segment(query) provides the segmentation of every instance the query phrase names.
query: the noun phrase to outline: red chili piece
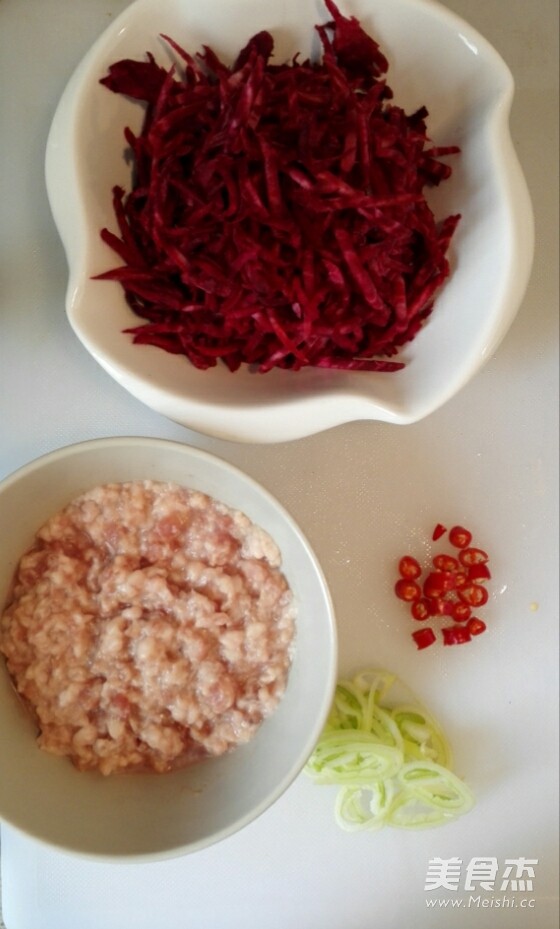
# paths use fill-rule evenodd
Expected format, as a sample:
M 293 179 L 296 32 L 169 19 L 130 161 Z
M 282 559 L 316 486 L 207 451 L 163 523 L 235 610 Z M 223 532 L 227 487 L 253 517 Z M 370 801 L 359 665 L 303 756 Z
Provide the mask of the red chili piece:
M 453 602 L 446 599 L 444 595 L 443 597 L 439 597 L 429 598 L 430 610 L 430 615 L 435 616 L 452 615 Z
M 428 618 L 429 616 L 434 615 L 431 611 L 431 603 L 426 597 L 413 601 L 411 608 L 411 615 L 415 620 L 422 621 Z
M 443 536 L 447 532 L 446 527 L 439 523 L 435 527 L 433 531 L 432 538 L 433 541 L 436 541 Z
M 449 532 L 449 540 L 454 547 L 461 549 L 463 549 L 470 545 L 472 538 L 472 533 L 468 530 L 460 526 L 454 526 Z
M 471 565 L 468 569 L 468 579 L 476 583 L 480 583 L 490 579 L 491 575 L 490 571 L 485 563 Z
M 418 561 L 410 555 L 405 555 L 400 559 L 398 567 L 399 572 L 402 578 L 413 579 L 420 577 L 422 570 Z
M 401 578 L 395 585 L 395 593 L 398 598 L 407 602 L 410 602 L 419 599 L 421 596 L 421 590 L 418 584 L 417 584 L 412 580 Z
M 444 627 L 442 630 L 444 645 L 448 645 L 463 644 L 470 641 L 471 637 L 468 627 L 460 626 L 452 626 L 448 627 Z
M 476 617 L 472 617 L 467 624 L 467 629 L 472 636 L 480 634 L 486 630 L 486 625 L 483 621 Z
M 459 568 L 459 562 L 454 556 L 443 554 L 439 554 L 433 558 L 433 564 L 436 569 L 446 572 L 456 572 Z
M 488 590 L 480 584 L 469 584 L 458 590 L 458 596 L 463 602 L 473 607 L 478 607 L 484 605 L 488 600 Z
M 421 650 L 430 646 L 436 641 L 436 637 L 433 631 L 430 627 L 425 627 L 412 633 L 412 637 L 414 640 L 418 649 Z
M 424 595 L 429 598 L 436 598 L 455 589 L 456 585 L 455 575 L 451 572 L 437 571 L 429 574 L 424 583 L 423 588 Z
M 470 619 L 471 615 L 471 608 L 468 604 L 461 601 L 453 603 L 451 614 L 454 619 L 458 622 L 464 622 Z
M 488 554 L 482 549 L 472 547 L 468 547 L 459 552 L 459 561 L 465 566 L 470 566 L 478 564 L 482 564 L 488 562 L 489 558 Z

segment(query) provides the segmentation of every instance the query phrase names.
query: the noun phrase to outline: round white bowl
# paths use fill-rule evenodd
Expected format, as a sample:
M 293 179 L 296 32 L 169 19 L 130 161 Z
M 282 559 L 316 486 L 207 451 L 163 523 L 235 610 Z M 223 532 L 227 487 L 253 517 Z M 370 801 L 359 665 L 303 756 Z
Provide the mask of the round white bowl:
M 511 142 L 508 122 L 514 87 L 509 68 L 487 41 L 465 22 L 432 0 L 340 0 L 341 13 L 357 16 L 390 60 L 388 82 L 395 92 L 395 101 L 410 113 L 425 103 L 430 113 L 428 127 L 435 144 L 459 144 L 463 153 L 453 160 L 453 176 L 432 193 L 431 204 L 437 219 L 459 211 L 463 217 L 451 247 L 452 274 L 439 294 L 433 314 L 415 340 L 400 352 L 406 369 L 392 374 L 305 369 L 298 373 L 274 370 L 262 376 L 243 368 L 232 375 L 223 365 L 207 371 L 196 370 L 187 360 L 154 347 L 135 345 L 123 329 L 138 323 L 117 283 L 92 280 L 92 276 L 118 264 L 117 257 L 98 237 L 101 227 L 115 228 L 110 192 L 116 183 L 130 189 L 131 169 L 124 156 L 123 127 L 140 128 L 142 107 L 98 84 L 110 64 L 124 57 L 140 59 L 150 50 L 163 65 L 171 60 L 159 33 L 167 33 L 193 53 L 206 44 L 230 61 L 255 31 L 268 28 L 275 38 L 278 61 L 316 48 L 313 25 L 330 17 L 321 4 L 271 0 L 136 0 L 102 35 L 77 68 L 60 101 L 50 131 L 46 159 L 47 188 L 54 218 L 67 253 L 69 274 L 66 304 L 69 321 L 86 348 L 111 376 L 141 401 L 173 420 L 207 434 L 238 441 L 271 442 L 299 438 L 351 420 L 370 419 L 403 424 L 416 421 L 436 410 L 463 387 L 495 350 L 515 316 L 527 284 L 533 256 L 533 216 L 528 191 Z
M 62 448 L 23 467 L 0 484 L 0 604 L 4 604 L 16 564 L 42 522 L 88 488 L 108 482 L 142 479 L 173 481 L 207 493 L 242 511 L 272 535 L 281 549 L 284 572 L 294 592 L 298 608 L 295 653 L 286 691 L 275 713 L 264 722 L 251 742 L 231 753 L 170 774 L 120 774 L 104 777 L 96 772 L 78 772 L 68 760 L 44 752 L 36 746 L 34 725 L 16 695 L 2 660 L 0 670 L 0 818 L 36 839 L 72 852 L 90 856 L 126 859 L 156 859 L 198 850 L 241 829 L 268 808 L 299 774 L 318 739 L 330 706 L 336 678 L 336 629 L 330 597 L 320 566 L 297 525 L 273 497 L 249 477 L 218 458 L 185 445 L 151 438 L 108 438 Z

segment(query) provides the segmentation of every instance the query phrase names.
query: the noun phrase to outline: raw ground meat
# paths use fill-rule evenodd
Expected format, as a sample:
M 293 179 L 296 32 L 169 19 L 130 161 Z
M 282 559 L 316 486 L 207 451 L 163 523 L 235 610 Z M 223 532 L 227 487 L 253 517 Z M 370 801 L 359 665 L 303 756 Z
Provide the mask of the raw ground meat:
M 16 689 L 32 712 L 39 730 L 38 743 L 46 751 L 69 756 L 79 769 L 98 769 L 102 774 L 134 770 L 167 771 L 229 750 L 248 741 L 276 707 L 286 688 L 295 634 L 295 600 L 281 569 L 280 552 L 270 536 L 242 514 L 202 493 L 167 483 L 141 481 L 95 487 L 46 522 L 18 566 L 11 596 L 0 621 L 0 646 Z

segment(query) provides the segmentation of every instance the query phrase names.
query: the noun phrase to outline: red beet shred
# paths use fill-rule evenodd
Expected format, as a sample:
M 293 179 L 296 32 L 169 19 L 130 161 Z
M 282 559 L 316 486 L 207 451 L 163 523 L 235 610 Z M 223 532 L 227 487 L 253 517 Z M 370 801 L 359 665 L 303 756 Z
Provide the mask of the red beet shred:
M 404 364 L 385 360 L 415 336 L 432 309 L 435 292 L 450 273 L 446 250 L 460 216 L 450 216 L 438 226 L 424 196 L 423 189 L 447 179 L 452 170 L 438 159 L 459 149 L 431 147 L 426 132 L 426 108 L 409 115 L 391 103 L 392 93 L 384 78 L 388 65 L 376 42 L 364 32 L 356 18 L 344 18 L 331 0 L 324 0 L 333 20 L 317 28 L 322 45 L 322 60 L 272 64 L 273 39 L 267 31 L 254 36 L 229 68 L 207 47 L 194 58 L 168 37 L 164 37 L 181 61 L 181 67 L 165 71 L 149 53 L 146 61 L 123 60 L 113 64 L 101 82 L 109 89 L 148 104 L 140 135 L 124 130 L 134 161 L 133 189 L 113 188 L 113 201 L 120 237 L 105 228 L 100 235 L 124 263 L 98 277 L 120 282 L 132 311 L 147 322 L 128 330 L 136 341 L 186 355 L 195 367 L 205 369 L 222 360 L 232 372 L 245 362 L 263 373 L 275 367 L 297 370 L 307 365 L 370 371 L 396 371 Z

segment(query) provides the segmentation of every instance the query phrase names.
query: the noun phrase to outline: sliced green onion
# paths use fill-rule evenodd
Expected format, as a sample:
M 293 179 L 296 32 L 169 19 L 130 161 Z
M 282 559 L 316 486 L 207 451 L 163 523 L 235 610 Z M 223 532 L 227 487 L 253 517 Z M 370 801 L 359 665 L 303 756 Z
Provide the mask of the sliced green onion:
M 466 803 L 470 802 L 469 809 L 472 805 L 472 795 L 464 783 L 450 770 L 438 764 L 427 762 L 418 763 L 413 762 L 403 764 L 396 778 L 410 793 L 434 806 L 450 811 L 459 809 L 463 811 Z
M 374 669 L 367 669 L 359 672 L 354 676 L 352 684 L 359 691 L 363 693 L 368 693 L 372 691 L 377 694 L 377 698 L 379 702 L 383 701 L 398 679 L 393 673 L 384 670 Z
M 342 728 L 360 728 L 360 724 L 366 710 L 366 704 L 363 695 L 353 687 L 351 683 L 341 682 L 336 687 L 333 710 Z
M 452 755 L 450 746 L 439 724 L 426 710 L 419 706 L 403 705 L 392 710 L 392 716 L 400 731 L 407 746 L 407 754 L 412 758 L 432 760 L 446 767 L 452 767 Z
M 378 829 L 385 825 L 387 820 L 387 815 L 392 806 L 394 791 L 393 781 L 379 781 L 371 788 L 344 787 L 338 793 L 335 804 L 335 818 L 339 825 L 347 831 L 371 830 Z
M 317 783 L 340 786 L 335 806 L 335 817 L 338 824 L 347 831 L 372 830 L 388 825 L 398 828 L 416 829 L 437 826 L 456 818 L 471 809 L 474 801 L 470 790 L 451 770 L 451 749 L 440 725 L 418 702 L 397 704 L 391 699 L 393 689 L 404 691 L 403 685 L 393 673 L 370 669 L 359 672 L 351 681 L 340 681 L 336 688 L 331 712 L 325 729 L 305 768 L 306 773 Z
M 386 819 L 386 823 L 392 827 L 412 830 L 430 828 L 440 826 L 456 818 L 458 814 L 449 812 L 426 801 L 422 801 L 414 795 L 402 790 L 393 805 L 390 815 Z
M 359 786 L 381 779 L 395 777 L 403 764 L 403 752 L 398 748 L 381 743 L 371 734 L 363 731 L 345 730 L 335 731 L 327 729 L 322 736 L 306 767 L 306 771 L 317 783 Z

